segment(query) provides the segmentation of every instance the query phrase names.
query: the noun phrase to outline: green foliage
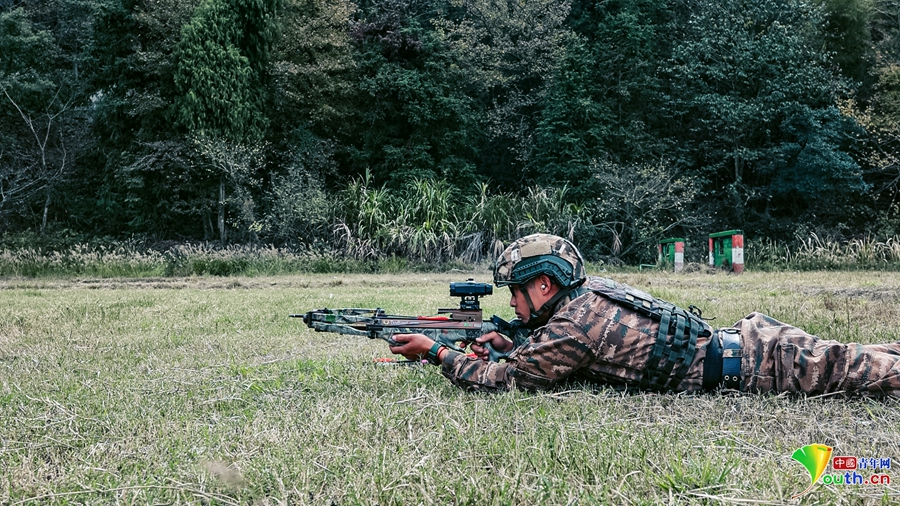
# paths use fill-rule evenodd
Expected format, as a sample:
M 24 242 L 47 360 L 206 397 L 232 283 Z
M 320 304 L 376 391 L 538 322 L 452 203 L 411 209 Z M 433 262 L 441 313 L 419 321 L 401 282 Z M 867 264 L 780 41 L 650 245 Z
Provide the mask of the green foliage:
M 581 199 L 591 199 L 589 186 L 583 184 L 591 178 L 591 166 L 599 160 L 611 159 L 625 162 L 659 156 L 662 140 L 654 138 L 652 129 L 661 106 L 659 68 L 669 46 L 659 40 L 666 30 L 667 8 L 664 2 L 653 0 L 626 0 L 601 3 L 591 7 L 590 14 L 576 14 L 577 21 L 572 23 L 577 35 L 569 36 L 565 54 L 542 102 L 535 138 L 538 142 L 533 170 L 537 184 L 571 186 L 575 197 Z
M 486 254 L 489 259 L 494 259 L 508 243 L 524 235 L 535 233 L 550 233 L 570 238 L 574 238 L 574 231 L 586 220 L 585 209 L 568 201 L 567 188 L 542 188 L 530 187 L 524 195 L 505 193 L 489 194 L 487 185 L 481 185 L 478 194 L 469 198 L 466 210 L 468 225 L 467 229 L 469 244 L 466 249 L 466 257 L 476 261 Z
M 230 212 L 227 218 L 227 224 L 238 232 L 240 240 L 245 241 L 253 239 L 260 226 L 257 220 L 257 207 L 253 197 L 254 190 L 261 186 L 261 182 L 257 175 L 263 163 L 263 154 L 265 146 L 261 144 L 246 144 L 219 137 L 212 137 L 196 133 L 192 138 L 192 149 L 198 154 L 201 161 L 200 169 L 208 169 L 208 179 L 219 182 L 219 195 L 215 204 L 219 212 L 219 220 L 226 220 L 224 213 L 227 208 Z M 213 205 L 197 209 L 201 215 L 214 212 Z M 224 222 L 220 222 L 220 233 Z
M 351 99 L 357 84 L 354 72 L 356 66 L 348 26 L 357 4 L 349 0 L 289 0 L 284 2 L 284 9 L 280 21 L 282 35 L 273 49 L 273 99 L 274 105 L 272 129 L 283 129 L 288 140 L 296 127 L 303 126 L 325 138 L 332 138 L 346 125 L 347 117 L 352 114 Z M 298 118 L 302 118 L 304 125 L 297 125 Z
M 57 86 L 52 75 L 52 62 L 55 58 L 52 35 L 47 31 L 35 27 L 22 7 L 0 13 L 0 76 L 0 218 L 9 219 L 9 214 L 17 214 L 47 183 L 47 179 L 52 176 L 40 162 L 40 152 L 33 149 L 36 140 L 40 145 L 40 132 L 29 129 L 30 112 L 35 108 L 41 107 Z M 6 226 L 0 225 L 0 230 L 5 230 Z
M 469 95 L 479 101 L 473 106 L 482 112 L 475 127 L 486 134 L 474 140 L 481 140 L 477 157 L 477 168 L 482 180 L 489 180 L 501 191 L 518 191 L 537 182 L 535 177 L 540 177 L 540 169 L 536 166 L 534 142 L 542 105 L 550 84 L 565 54 L 565 45 L 570 39 L 570 30 L 564 25 L 571 5 L 568 1 L 546 0 L 509 2 L 489 0 L 455 0 L 450 2 L 452 15 L 437 21 L 442 41 L 448 48 L 453 58 L 452 64 L 460 70 L 454 78 L 454 86 L 468 88 Z M 468 188 L 470 181 L 460 181 L 460 188 Z M 552 114 L 546 122 L 553 123 L 555 118 Z M 562 93 L 565 85 L 561 85 L 557 92 Z
M 433 263 L 443 263 L 453 258 L 459 228 L 454 202 L 459 202 L 455 189 L 446 182 L 417 179 L 410 181 L 404 190 L 396 193 L 387 188 L 371 188 L 371 175 L 367 174 L 367 179 L 354 181 L 344 192 L 342 206 L 340 210 L 341 220 L 338 230 L 346 253 L 359 259 L 374 259 L 395 256 Z
M 900 28 L 895 0 L 719 0 L 537 0 L 51 0 L 4 3 L 0 22 L 0 231 L 72 229 L 80 234 L 152 237 L 340 249 L 352 258 L 447 262 L 454 258 L 481 259 L 518 234 L 543 230 L 574 236 L 593 259 L 640 263 L 658 234 L 671 232 L 697 239 L 710 229 L 741 227 L 772 239 L 789 240 L 795 230 L 835 230 L 849 237 L 870 233 L 885 238 L 898 230 L 898 138 Z M 662 191 L 661 202 L 679 201 L 680 209 L 645 198 L 622 197 L 610 188 Z M 352 198 L 342 191 L 353 181 L 367 181 Z M 672 194 L 655 180 L 665 178 L 679 189 Z M 624 183 L 630 173 L 640 174 L 631 187 Z M 608 188 L 596 174 L 609 174 Z
M 118 2 L 102 11 L 96 20 L 93 35 L 93 51 L 99 66 L 91 84 L 96 91 L 91 111 L 93 145 L 79 174 L 83 188 L 76 203 L 80 227 L 111 234 L 135 233 L 165 235 L 175 233 L 203 237 L 203 228 L 193 214 L 199 189 L 190 175 L 195 155 L 186 136 L 172 125 L 171 105 L 176 99 L 173 58 L 183 25 L 190 21 L 197 1 L 156 0 L 151 2 Z
M 331 145 L 305 134 L 309 132 L 298 132 L 304 139 L 297 142 L 297 150 L 289 155 L 286 161 L 286 172 L 273 176 L 264 200 L 269 204 L 259 225 L 261 235 L 278 243 L 294 245 L 307 244 L 316 244 L 320 241 L 327 241 L 331 236 L 331 231 L 336 205 L 323 180 L 318 174 L 328 171 L 333 165 Z
M 151 2 L 122 1 L 106 8 L 97 16 L 93 33 L 93 50 L 98 66 L 92 85 L 97 92 L 94 104 L 94 133 L 100 137 L 100 147 L 122 151 L 139 151 L 142 143 L 166 140 L 173 137 L 171 104 L 178 94 L 174 86 L 175 55 L 183 27 L 190 22 L 199 0 L 155 0 Z
M 845 198 L 861 194 L 868 189 L 862 178 L 862 174 L 857 164 L 846 151 L 841 150 L 845 135 L 853 133 L 856 126 L 852 121 L 840 115 L 836 108 L 818 110 L 802 107 L 785 119 L 781 127 L 789 140 L 780 146 L 772 160 L 763 170 L 773 178 L 771 186 L 771 198 L 781 200 L 792 200 L 800 205 L 811 200 L 819 204 L 819 209 L 825 210 L 836 207 Z
M 53 39 L 51 33 L 34 26 L 22 7 L 0 13 L 0 51 L 4 56 L 0 63 L 0 88 L 7 92 L 20 90 L 40 93 L 54 85 L 47 78 L 46 73 L 53 58 Z
M 870 28 L 875 11 L 874 7 L 876 2 L 872 0 L 816 0 L 816 4 L 821 4 L 824 11 L 823 16 L 825 23 L 823 34 L 829 52 L 833 53 L 835 62 L 844 76 L 864 84 L 863 92 L 867 94 L 870 90 L 871 82 L 870 70 L 874 64 L 875 56 Z
M 256 140 L 262 137 L 266 124 L 259 93 L 255 93 L 253 87 L 259 83 L 259 61 L 250 61 L 251 56 L 262 56 L 255 37 L 250 47 L 242 47 L 244 25 L 249 23 L 240 12 L 239 6 L 223 0 L 205 0 L 200 3 L 191 20 L 182 30 L 182 36 L 175 54 L 176 64 L 174 83 L 180 96 L 175 109 L 175 118 L 189 131 L 200 135 L 219 136 L 237 141 Z
M 587 49 L 585 42 L 573 34 L 567 48 L 565 58 L 549 86 L 535 131 L 536 143 L 533 168 L 535 180 L 546 185 L 578 184 L 586 179 L 590 161 L 604 155 L 604 141 L 609 138 L 612 130 L 613 114 L 596 88 L 604 88 L 599 81 L 604 72 L 597 72 L 594 64 L 595 54 Z
M 817 44 L 821 22 L 820 12 L 806 5 L 787 0 L 772 2 L 733 1 L 712 3 L 700 0 L 686 4 L 693 8 L 679 18 L 683 28 L 672 50 L 672 58 L 665 70 L 673 93 L 667 109 L 676 120 L 670 133 L 695 173 L 711 184 L 707 196 L 725 199 L 724 211 L 732 226 L 763 227 L 774 218 L 797 219 L 805 212 L 817 213 L 848 202 L 853 194 L 865 188 L 856 162 L 849 156 L 844 140 L 854 134 L 853 122 L 840 119 L 835 103 L 846 84 L 832 73 L 828 54 L 822 52 Z
M 478 262 L 487 257 L 494 258 L 511 240 L 530 233 L 553 233 L 570 237 L 583 219 L 582 208 L 567 202 L 565 189 L 548 189 L 530 188 L 523 197 L 503 193 L 491 195 L 484 184 L 474 197 L 462 197 L 447 181 L 413 180 L 400 192 L 385 187 L 373 188 L 370 174 L 366 179 L 354 181 L 344 193 L 343 204 L 339 210 L 340 224 L 338 228 L 343 249 L 349 256 L 362 259 L 374 259 L 399 256 L 422 262 L 441 264 L 456 259 L 466 262 Z
M 82 92 L 78 72 L 72 72 L 69 65 L 74 64 L 76 69 L 79 62 L 77 55 L 69 53 L 60 44 L 59 33 L 55 34 L 34 21 L 24 7 L 0 11 L 0 104 L 0 232 L 10 228 L 10 222 L 46 228 L 51 204 L 58 196 L 58 188 L 67 180 L 72 171 L 74 154 L 82 144 L 86 124 L 82 107 L 85 96 Z
M 203 0 L 188 24 L 184 26 L 175 54 L 176 61 L 174 82 L 178 95 L 174 110 L 175 119 L 191 134 L 194 148 L 218 181 L 216 206 L 218 238 L 226 243 L 228 225 L 237 230 L 239 241 L 255 240 L 257 225 L 255 204 L 250 192 L 260 183 L 254 176 L 261 164 L 262 143 L 269 120 L 265 112 L 267 101 L 264 85 L 267 81 L 269 52 L 277 33 L 275 16 L 278 0 Z M 199 208 L 200 216 L 208 216 L 213 211 L 203 204 Z M 210 181 L 201 175 L 201 183 Z
M 134 152 L 117 153 L 110 161 L 116 169 L 100 188 L 98 199 L 109 210 L 122 209 L 124 216 L 117 216 L 117 220 L 128 219 L 123 226 L 128 230 L 165 236 L 172 230 L 190 231 L 194 236 L 203 234 L 202 224 L 196 218 L 199 213 L 214 206 L 213 193 L 197 183 L 194 168 L 201 162 L 188 139 L 175 137 L 174 139 L 143 144 Z M 189 218 L 196 226 L 190 226 Z
M 400 190 L 411 180 L 437 177 L 452 180 L 462 187 L 474 182 L 474 158 L 480 135 L 474 99 L 468 92 L 470 79 L 455 54 L 447 50 L 431 22 L 437 13 L 416 2 L 385 0 L 362 6 L 351 26 L 350 33 L 355 52 L 355 65 L 358 76 L 357 90 L 352 98 L 354 107 L 344 139 L 347 144 L 346 156 L 357 174 L 370 169 L 375 178 Z

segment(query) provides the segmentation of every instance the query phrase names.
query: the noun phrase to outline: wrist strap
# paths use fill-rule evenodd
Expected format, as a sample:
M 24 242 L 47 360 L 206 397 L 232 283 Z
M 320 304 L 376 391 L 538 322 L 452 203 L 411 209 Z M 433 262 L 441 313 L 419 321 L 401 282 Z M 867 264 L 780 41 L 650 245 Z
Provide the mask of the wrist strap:
M 440 365 L 439 356 L 441 348 L 446 348 L 445 346 L 437 342 L 436 341 L 426 355 L 426 360 L 430 363 L 436 365 Z

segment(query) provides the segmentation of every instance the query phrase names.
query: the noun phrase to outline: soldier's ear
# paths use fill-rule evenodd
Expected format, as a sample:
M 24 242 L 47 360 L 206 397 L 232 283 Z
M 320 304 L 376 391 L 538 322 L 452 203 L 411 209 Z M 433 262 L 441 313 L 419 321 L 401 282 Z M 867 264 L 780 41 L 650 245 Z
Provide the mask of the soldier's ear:
M 545 274 L 541 274 L 538 279 L 539 279 L 540 285 L 541 290 L 547 290 L 552 287 L 553 281 L 550 277 Z

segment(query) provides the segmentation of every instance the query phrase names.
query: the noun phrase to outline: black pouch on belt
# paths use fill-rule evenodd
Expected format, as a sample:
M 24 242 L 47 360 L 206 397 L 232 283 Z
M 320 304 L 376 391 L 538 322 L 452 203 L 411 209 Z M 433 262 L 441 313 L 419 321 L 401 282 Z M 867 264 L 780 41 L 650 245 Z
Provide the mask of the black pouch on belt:
M 713 333 L 708 344 L 704 361 L 703 390 L 712 391 L 720 385 L 730 389 L 740 390 L 740 369 L 742 353 L 740 346 L 740 336 L 737 329 L 717 329 Z
M 707 346 L 704 361 L 703 388 L 706 391 L 711 391 L 718 387 L 722 377 L 722 346 L 718 330 L 715 330 L 712 335 Z

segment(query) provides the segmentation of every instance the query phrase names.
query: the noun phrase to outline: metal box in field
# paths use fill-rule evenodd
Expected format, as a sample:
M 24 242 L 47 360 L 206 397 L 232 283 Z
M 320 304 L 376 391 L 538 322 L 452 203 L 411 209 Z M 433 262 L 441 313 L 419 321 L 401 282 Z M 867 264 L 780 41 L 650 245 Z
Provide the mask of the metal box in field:
M 674 266 L 674 271 L 679 272 L 683 269 L 684 261 L 684 250 L 685 238 L 668 238 L 660 241 L 658 247 L 659 256 L 657 261 L 661 264 L 666 263 Z
M 728 230 L 709 235 L 709 265 L 713 267 L 720 267 L 734 272 L 738 274 L 742 272 L 744 267 L 743 242 L 743 230 Z

